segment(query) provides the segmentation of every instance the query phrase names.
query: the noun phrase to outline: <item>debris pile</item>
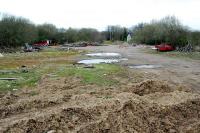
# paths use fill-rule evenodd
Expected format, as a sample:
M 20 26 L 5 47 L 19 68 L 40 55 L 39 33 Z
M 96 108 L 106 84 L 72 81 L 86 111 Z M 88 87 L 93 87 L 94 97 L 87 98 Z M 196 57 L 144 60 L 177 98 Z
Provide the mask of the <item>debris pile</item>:
M 68 44 L 64 44 L 64 46 L 73 47 L 80 47 L 93 46 L 100 46 L 101 44 L 97 42 L 86 42 L 82 41 L 84 42 L 77 42 Z

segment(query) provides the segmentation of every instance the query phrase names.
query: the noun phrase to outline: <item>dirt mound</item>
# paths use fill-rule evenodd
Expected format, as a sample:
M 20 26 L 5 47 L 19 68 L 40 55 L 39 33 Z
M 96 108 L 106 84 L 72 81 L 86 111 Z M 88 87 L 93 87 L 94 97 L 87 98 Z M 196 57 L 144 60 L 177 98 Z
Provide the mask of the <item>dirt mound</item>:
M 194 131 L 198 132 L 200 131 L 197 127 L 199 126 L 199 122 L 200 102 L 199 96 L 195 98 L 195 96 L 190 99 L 186 99 L 182 102 L 173 104 L 169 106 L 167 105 L 163 105 L 153 104 L 148 102 L 149 99 L 143 100 L 145 99 L 135 96 L 136 95 L 124 94 L 122 92 L 123 98 L 119 101 L 123 101 L 125 97 L 127 99 L 117 108 L 115 110 L 111 111 L 99 121 L 94 122 L 80 129 L 79 132 L 135 132 L 181 132 Z M 190 127 L 196 127 L 194 130 Z M 175 98 L 179 97 L 177 94 Z M 174 92 L 170 93 L 173 95 Z
M 200 132 L 200 94 L 195 94 L 179 87 L 174 88 L 166 83 L 158 81 L 147 81 L 127 87 L 126 89 L 114 88 L 110 87 L 108 88 L 98 87 L 94 85 L 85 85 L 81 84 L 79 79 L 75 78 L 67 79 L 66 78 L 60 79 L 56 82 L 48 82 L 51 80 L 44 78 L 38 86 L 30 91 L 30 89 L 24 89 L 13 94 L 7 94 L 0 99 L 0 102 L 3 103 L 0 109 L 0 132 L 21 133 L 26 132 L 35 133 L 54 132 L 58 133 L 77 132 L 81 133 L 96 132 L 101 132 L 103 133 L 108 132 L 112 133 L 119 132 L 175 132 Z M 4 99 L 8 99 L 4 103 Z
M 165 93 L 173 92 L 173 91 L 177 90 L 189 92 L 192 90 L 182 87 L 184 86 L 170 86 L 169 83 L 164 82 L 162 81 L 152 80 L 148 80 L 137 84 L 132 85 L 134 86 L 128 87 L 128 89 L 127 90 L 131 92 L 141 96 L 149 94 L 158 92 Z

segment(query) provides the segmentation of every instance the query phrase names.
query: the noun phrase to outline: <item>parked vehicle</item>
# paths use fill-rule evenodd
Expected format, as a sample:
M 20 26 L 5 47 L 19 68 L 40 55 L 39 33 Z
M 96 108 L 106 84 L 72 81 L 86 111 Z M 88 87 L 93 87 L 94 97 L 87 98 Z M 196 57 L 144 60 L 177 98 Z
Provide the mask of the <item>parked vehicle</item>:
M 27 43 L 26 42 L 23 48 L 23 51 L 26 52 L 33 52 L 34 50 L 32 46 Z
M 47 40 L 43 41 L 41 41 L 33 44 L 31 45 L 35 48 L 39 48 L 44 47 L 49 45 L 49 41 Z
M 163 51 L 161 52 L 167 51 L 171 51 L 175 50 L 173 46 L 169 44 L 165 43 L 159 45 L 155 45 L 155 48 L 159 51 Z
M 37 52 L 41 50 L 42 48 L 43 47 L 31 45 L 27 43 L 25 43 L 25 44 L 22 48 L 24 52 L 33 52 L 37 51 Z

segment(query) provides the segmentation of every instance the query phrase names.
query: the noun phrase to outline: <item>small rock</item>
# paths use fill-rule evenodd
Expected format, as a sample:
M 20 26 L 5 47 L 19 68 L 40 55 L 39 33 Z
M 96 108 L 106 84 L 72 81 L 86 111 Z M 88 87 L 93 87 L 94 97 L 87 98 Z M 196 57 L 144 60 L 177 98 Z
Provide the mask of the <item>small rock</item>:
M 22 65 L 21 68 L 26 68 L 26 66 L 24 65 Z
M 96 68 L 92 65 L 85 65 L 84 68 Z
M 56 133 L 56 131 L 55 130 L 51 130 L 46 133 Z
M 23 65 L 21 67 L 21 72 L 24 73 L 28 73 L 28 69 L 27 66 Z
M 176 133 L 177 131 L 173 129 L 170 129 L 169 132 L 172 133 Z
M 74 127 L 74 123 L 73 125 L 70 121 L 68 124 L 68 128 L 71 129 L 75 128 Z

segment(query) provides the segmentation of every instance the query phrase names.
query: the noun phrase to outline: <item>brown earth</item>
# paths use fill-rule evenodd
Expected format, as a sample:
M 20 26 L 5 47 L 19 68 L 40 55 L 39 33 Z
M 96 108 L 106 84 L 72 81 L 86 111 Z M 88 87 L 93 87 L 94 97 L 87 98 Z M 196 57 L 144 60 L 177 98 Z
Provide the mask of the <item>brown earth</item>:
M 25 132 L 34 133 L 44 133 L 46 132 L 51 133 L 58 132 L 56 133 L 78 132 L 82 133 L 97 132 L 105 133 L 109 132 L 111 133 L 120 132 L 168 132 L 172 133 L 179 132 L 200 132 L 200 95 L 195 93 L 188 89 L 183 87 L 170 86 L 167 82 L 149 80 L 126 86 L 119 86 L 118 88 L 106 87 L 99 87 L 95 85 L 83 85 L 78 78 L 61 78 L 54 82 L 47 77 L 44 77 L 36 88 L 33 89 L 27 88 L 14 92 L 3 95 L 1 95 L 0 102 L 1 105 L 0 110 L 0 132 L 5 133 L 21 133 Z
M 197 71 L 199 73 L 198 61 L 187 62 L 183 60 L 173 59 L 157 56 L 145 54 L 141 54 L 138 50 L 130 47 L 119 48 L 118 46 L 104 46 L 102 47 L 87 48 L 93 51 L 100 51 L 117 52 L 122 53 L 125 57 L 129 58 L 129 61 L 120 62 L 122 65 L 130 63 L 131 64 L 138 63 L 152 63 L 164 65 L 166 68 L 160 68 L 157 70 L 148 69 L 136 70 L 146 73 L 143 75 L 148 75 L 143 81 L 135 83 L 128 80 L 116 87 L 102 87 L 95 85 L 86 85 L 82 83 L 80 78 L 74 77 L 51 79 L 50 77 L 46 76 L 42 78 L 37 87 L 33 88 L 26 88 L 16 91 L 0 94 L 0 133 L 66 133 L 70 132 L 87 133 L 93 132 L 108 133 L 114 133 L 118 132 L 123 133 L 127 132 L 144 133 L 160 133 L 164 132 L 175 133 L 200 133 L 200 94 L 196 92 L 199 88 Z M 184 66 L 189 66 L 182 70 L 181 70 Z M 164 71 L 165 76 L 161 75 Z M 166 58 L 165 62 L 161 61 Z M 175 67 L 173 69 L 173 63 Z

